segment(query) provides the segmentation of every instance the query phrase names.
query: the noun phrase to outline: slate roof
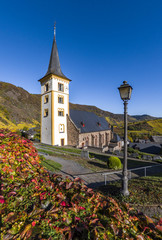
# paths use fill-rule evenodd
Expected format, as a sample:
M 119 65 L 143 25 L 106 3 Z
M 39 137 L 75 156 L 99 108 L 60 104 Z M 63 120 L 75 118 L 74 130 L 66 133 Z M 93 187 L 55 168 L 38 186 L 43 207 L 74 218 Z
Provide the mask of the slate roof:
M 121 141 L 121 139 L 118 134 L 114 133 L 113 134 L 113 140 L 112 138 L 111 142 L 114 143 Z
M 48 68 L 47 72 L 44 77 L 49 76 L 47 75 L 53 74 L 64 78 L 70 81 L 72 81 L 66 77 L 62 72 L 61 68 L 60 63 L 58 52 L 55 36 L 54 37 L 54 38 L 52 46 L 51 54 Z
M 131 143 L 130 142 L 129 147 L 136 148 L 137 148 L 142 152 L 153 154 L 159 154 L 161 151 L 161 145 L 157 143 Z
M 162 136 L 152 136 L 153 141 L 157 143 L 162 144 Z
M 101 131 L 110 130 L 109 124 L 108 123 L 105 119 L 105 118 L 97 116 L 97 115 L 92 112 L 81 111 L 79 110 L 70 109 L 70 117 L 76 126 L 78 128 L 79 128 L 81 133 L 96 132 Z

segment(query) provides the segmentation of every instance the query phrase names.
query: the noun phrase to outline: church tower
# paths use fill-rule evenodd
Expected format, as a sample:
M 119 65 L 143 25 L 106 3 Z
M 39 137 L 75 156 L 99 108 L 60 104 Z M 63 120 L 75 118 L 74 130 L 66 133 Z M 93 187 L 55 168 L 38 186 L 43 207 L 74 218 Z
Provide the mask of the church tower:
M 54 29 L 54 38 L 52 48 L 51 55 L 49 63 L 48 70 L 44 77 L 39 80 L 41 84 L 41 143 L 52 145 L 56 145 L 60 146 L 67 145 L 67 124 L 66 115 L 69 114 L 69 84 L 71 80 L 64 75 L 61 70 L 56 41 L 55 26 Z

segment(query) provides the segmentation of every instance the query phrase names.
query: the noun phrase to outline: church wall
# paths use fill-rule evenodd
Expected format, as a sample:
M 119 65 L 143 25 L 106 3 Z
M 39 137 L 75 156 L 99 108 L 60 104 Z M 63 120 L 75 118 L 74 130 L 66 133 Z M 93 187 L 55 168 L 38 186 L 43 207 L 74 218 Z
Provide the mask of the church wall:
M 64 145 L 67 145 L 67 127 L 66 114 L 68 114 L 69 104 L 69 83 L 66 81 L 55 78 L 53 78 L 52 85 L 54 93 L 54 144 L 60 146 L 61 144 L 61 139 L 64 139 Z M 60 83 L 64 85 L 64 91 L 58 91 L 58 83 Z M 58 103 L 58 98 L 59 96 L 63 96 L 64 101 L 62 105 L 62 103 Z M 58 116 L 58 110 L 59 110 L 62 109 L 64 113 L 64 116 Z M 60 125 L 63 125 L 64 127 L 64 132 L 60 132 Z
M 79 129 L 77 129 L 73 122 L 71 120 L 69 116 L 67 114 L 67 144 L 71 146 L 78 146 L 79 144 Z
M 107 130 L 105 131 L 93 132 L 87 133 L 83 133 L 79 134 L 79 147 L 89 146 L 96 147 L 101 147 L 101 148 L 106 145 L 108 145 L 111 139 L 111 130 Z M 107 133 L 107 137 L 106 135 Z
M 52 84 L 50 80 L 49 82 L 49 91 L 45 92 L 45 84 L 44 82 L 41 86 L 41 91 L 42 95 L 41 100 L 41 119 L 42 117 L 41 126 L 41 142 L 47 144 L 51 144 L 51 96 Z M 44 111 L 48 109 L 48 116 L 44 116 Z M 47 95 L 48 97 L 48 103 L 45 103 L 45 100 L 44 100 Z

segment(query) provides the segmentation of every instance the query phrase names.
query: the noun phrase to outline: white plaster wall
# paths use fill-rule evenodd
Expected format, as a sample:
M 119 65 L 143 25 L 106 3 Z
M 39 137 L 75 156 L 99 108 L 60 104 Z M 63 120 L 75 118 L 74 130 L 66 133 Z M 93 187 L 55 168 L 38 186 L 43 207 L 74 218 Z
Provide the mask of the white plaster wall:
M 66 115 L 68 112 L 69 91 L 69 83 L 63 80 L 57 79 L 58 78 L 53 78 L 52 81 L 52 89 L 54 92 L 54 144 L 60 146 L 61 144 L 61 139 L 64 139 L 64 144 L 67 145 L 67 126 Z M 64 98 L 64 104 L 62 104 L 58 103 L 58 95 L 62 95 Z M 59 125 L 64 123 L 65 129 L 64 133 L 60 133 L 59 130 Z M 58 91 L 58 83 L 64 84 L 64 91 Z M 60 109 L 64 109 L 64 116 L 58 116 L 58 111 L 59 107 Z
M 49 87 L 49 91 L 48 92 L 52 90 L 52 79 L 50 79 L 46 81 L 41 84 L 41 94 L 44 94 L 45 92 L 45 85 L 48 81 Z
M 58 78 L 53 78 L 52 81 L 52 90 L 59 92 L 58 91 L 58 83 L 64 84 L 64 92 L 60 92 L 60 93 L 69 94 L 69 83 L 63 80 L 57 79 Z
M 42 102 L 42 129 L 42 133 L 41 142 L 44 143 L 52 145 L 51 138 L 51 110 L 51 91 L 55 92 L 54 93 L 54 110 L 53 108 L 54 114 L 54 145 L 61 145 L 61 139 L 64 139 L 64 144 L 67 145 L 67 127 L 66 114 L 68 114 L 69 102 L 69 83 L 66 81 L 53 77 L 53 78 L 44 82 L 41 86 Z M 58 103 L 58 95 L 60 95 L 64 96 L 64 104 L 62 104 Z M 59 130 L 59 125 L 64 123 L 65 129 L 64 133 L 60 133 Z M 58 90 L 58 83 L 60 83 L 64 84 L 64 90 L 63 92 L 59 91 Z M 64 116 L 58 116 L 58 110 L 59 108 L 64 109 Z M 44 97 L 45 95 L 49 95 L 49 100 L 47 104 L 44 104 Z M 49 86 L 49 90 L 45 94 L 45 85 L 48 81 Z M 48 108 L 48 117 L 44 117 L 44 109 L 45 109 Z
M 42 96 L 42 123 L 41 128 L 42 126 L 41 134 L 42 132 L 41 138 L 41 142 L 46 144 L 50 144 L 51 146 L 51 93 L 52 92 L 48 93 Z M 49 96 L 49 100 L 48 103 L 44 103 L 44 98 L 47 94 Z M 44 109 L 48 109 L 48 116 L 46 117 L 44 117 Z

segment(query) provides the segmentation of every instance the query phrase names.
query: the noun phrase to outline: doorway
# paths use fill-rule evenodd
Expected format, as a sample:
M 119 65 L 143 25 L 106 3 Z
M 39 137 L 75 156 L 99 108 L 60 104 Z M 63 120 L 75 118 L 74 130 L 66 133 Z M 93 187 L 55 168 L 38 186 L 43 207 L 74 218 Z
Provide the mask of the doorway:
M 64 139 L 61 139 L 61 146 L 64 146 Z

